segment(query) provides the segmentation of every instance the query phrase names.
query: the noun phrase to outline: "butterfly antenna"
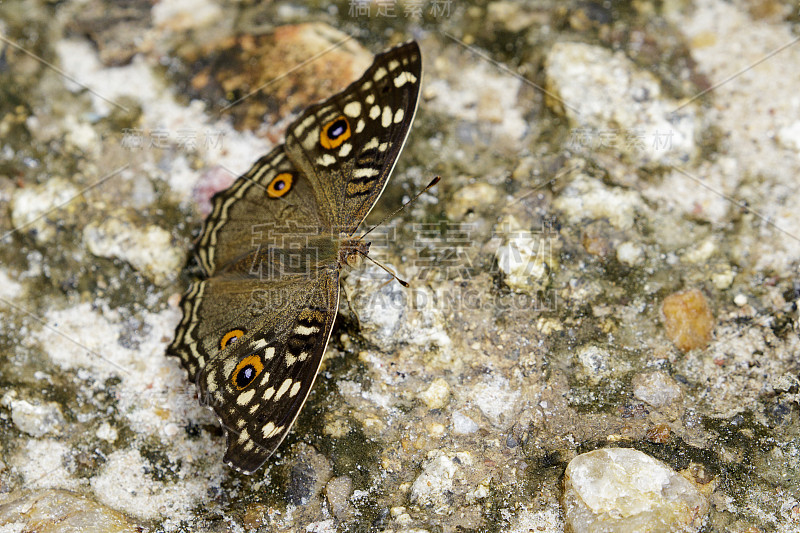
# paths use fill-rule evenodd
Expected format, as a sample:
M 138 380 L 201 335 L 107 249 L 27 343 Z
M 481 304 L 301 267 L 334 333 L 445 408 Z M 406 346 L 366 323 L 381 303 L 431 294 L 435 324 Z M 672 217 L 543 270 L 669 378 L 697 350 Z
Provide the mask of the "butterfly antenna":
M 359 238 L 362 239 L 372 231 L 383 224 L 388 220 L 392 218 L 416 200 L 423 194 L 436 185 L 440 180 L 440 176 L 435 176 L 429 184 L 412 198 L 406 202 L 392 213 L 370 228 Z M 387 271 L 386 267 L 379 265 Z M 402 284 L 403 282 L 397 278 Z
M 357 250 L 361 255 L 388 273 L 397 281 L 404 287 L 407 288 L 410 286 L 409 283 L 399 278 L 391 269 L 379 262 L 370 257 L 368 254 L 364 253 L 359 250 Z

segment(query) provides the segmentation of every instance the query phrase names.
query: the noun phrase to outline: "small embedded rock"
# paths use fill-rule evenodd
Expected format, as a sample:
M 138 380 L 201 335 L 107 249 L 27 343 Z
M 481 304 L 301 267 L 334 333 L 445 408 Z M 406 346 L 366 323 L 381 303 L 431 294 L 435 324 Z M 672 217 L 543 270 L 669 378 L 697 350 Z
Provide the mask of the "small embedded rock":
M 646 531 L 651 533 L 694 532 L 700 530 L 710 505 L 693 484 L 665 464 L 637 450 L 622 448 L 605 448 L 579 455 L 570 462 L 565 472 L 565 487 L 562 499 L 568 530 L 577 532 L 600 531 L 611 533 L 624 533 L 636 531 Z
M 326 484 L 325 492 L 328 503 L 332 513 L 338 520 L 345 520 L 352 517 L 353 511 L 348 500 L 353 492 L 352 488 L 353 484 L 352 479 L 348 476 L 345 475 L 333 478 Z
M 432 382 L 430 386 L 424 391 L 419 394 L 419 398 L 424 402 L 429 409 L 440 409 L 446 405 L 448 401 L 450 393 L 450 388 L 446 380 L 439 378 Z
M 658 408 L 671 403 L 677 400 L 681 397 L 681 388 L 675 381 L 663 372 L 653 372 L 646 374 L 638 375 L 633 378 L 632 383 L 633 393 L 636 398 Z
M 144 530 L 142 526 L 133 522 L 124 515 L 110 508 L 66 490 L 55 490 L 49 489 L 29 493 L 0 505 L 0 528 L 4 531 L 35 531 L 45 533 L 76 531 L 91 533 L 127 533 Z
M 633 227 L 635 216 L 643 207 L 641 196 L 635 192 L 618 187 L 611 187 L 599 180 L 578 173 L 553 201 L 554 208 L 564 212 L 571 224 L 580 224 L 588 220 L 607 220 L 611 227 L 617 229 L 628 229 Z
M 289 478 L 286 488 L 286 500 L 293 505 L 305 505 L 323 490 L 331 476 L 332 468 L 327 458 L 308 445 L 304 444 L 299 444 L 296 449 L 296 460 L 291 466 L 289 472 Z
M 710 340 L 714 324 L 714 317 L 704 294 L 699 289 L 692 289 L 672 294 L 665 298 L 662 307 L 666 335 L 675 345 L 679 349 L 685 352 L 693 349 L 704 348 Z
M 461 220 L 467 215 L 476 211 L 481 212 L 486 211 L 487 206 L 494 206 L 498 199 L 499 195 L 497 188 L 485 182 L 479 182 L 466 185 L 460 188 L 454 193 L 452 198 L 445 208 L 448 218 L 452 220 Z
M 498 247 L 496 254 L 497 263 L 503 275 L 503 280 L 508 287 L 516 291 L 533 294 L 546 290 L 550 283 L 551 273 L 555 267 L 557 260 L 552 249 L 552 243 L 549 235 L 542 231 L 533 231 L 525 227 L 513 217 L 508 217 L 499 224 L 496 231 L 500 234 L 504 234 L 504 243 Z
M 474 387 L 471 393 L 471 399 L 485 417 L 495 426 L 502 427 L 509 423 L 517 409 L 520 391 L 511 386 L 508 379 L 501 376 L 495 376 Z
M 590 382 L 596 383 L 605 378 L 612 376 L 614 372 L 622 370 L 620 365 L 615 364 L 615 359 L 611 353 L 606 349 L 595 345 L 585 345 L 578 350 L 575 356 L 576 360 L 584 374 L 586 375 Z
M 71 219 L 82 202 L 79 196 L 79 190 L 71 183 L 62 177 L 54 177 L 40 185 L 17 189 L 11 200 L 11 220 L 15 230 L 23 232 L 33 232 L 37 242 L 42 243 L 48 242 L 55 237 L 58 227 L 64 225 L 66 219 Z
M 476 423 L 469 417 L 459 411 L 454 411 L 452 417 L 453 433 L 464 435 L 476 432 L 479 428 L 478 424 Z
M 8 404 L 11 409 L 11 418 L 18 429 L 34 437 L 41 437 L 45 435 L 57 435 L 61 433 L 65 422 L 60 406 L 56 402 L 36 403 L 31 403 L 25 400 L 12 400 L 8 401 L 4 398 L 3 404 Z
M 616 253 L 618 261 L 626 266 L 633 267 L 642 263 L 644 258 L 644 250 L 637 244 L 630 242 L 623 242 L 617 248 Z
M 92 254 L 99 257 L 116 258 L 126 262 L 157 285 L 164 285 L 176 277 L 185 260 L 185 253 L 172 243 L 172 236 L 167 230 L 155 225 L 140 227 L 130 221 L 117 218 L 109 218 L 104 220 L 91 223 L 84 230 L 83 237 L 87 247 Z
M 547 104 L 557 112 L 566 116 L 573 126 L 570 149 L 593 156 L 600 152 L 608 152 L 624 156 L 638 166 L 684 164 L 694 159 L 699 152 L 696 141 L 701 125 L 695 105 L 685 105 L 662 94 L 659 80 L 650 72 L 639 68 L 621 52 L 614 53 L 605 48 L 584 43 L 562 42 L 554 44 L 546 57 Z
M 435 449 L 429 455 L 429 459 L 424 464 L 422 473 L 418 476 L 411 486 L 410 500 L 417 505 L 431 506 L 436 514 L 446 513 L 450 504 L 448 496 L 453 487 L 455 475 L 460 465 L 471 465 L 471 455 L 467 452 L 447 453 Z

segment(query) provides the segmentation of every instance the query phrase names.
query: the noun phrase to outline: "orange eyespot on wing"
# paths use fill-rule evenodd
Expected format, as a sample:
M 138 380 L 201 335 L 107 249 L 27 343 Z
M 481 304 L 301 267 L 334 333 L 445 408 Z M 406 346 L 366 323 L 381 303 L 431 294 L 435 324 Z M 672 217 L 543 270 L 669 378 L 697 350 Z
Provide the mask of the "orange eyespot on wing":
M 277 198 L 282 196 L 289 192 L 292 187 L 293 181 L 293 176 L 289 173 L 285 172 L 277 175 L 269 184 L 267 188 L 267 194 L 272 198 Z
M 222 338 L 220 342 L 221 349 L 223 349 L 237 340 L 245 334 L 244 330 L 239 329 L 235 329 L 226 333 Z
M 338 147 L 351 136 L 351 132 L 349 123 L 345 117 L 340 115 L 323 127 L 320 133 L 320 143 L 324 149 L 333 149 Z
M 258 354 L 253 354 L 240 361 L 231 376 L 232 381 L 237 390 L 242 390 L 248 386 L 260 375 L 264 368 L 263 362 Z

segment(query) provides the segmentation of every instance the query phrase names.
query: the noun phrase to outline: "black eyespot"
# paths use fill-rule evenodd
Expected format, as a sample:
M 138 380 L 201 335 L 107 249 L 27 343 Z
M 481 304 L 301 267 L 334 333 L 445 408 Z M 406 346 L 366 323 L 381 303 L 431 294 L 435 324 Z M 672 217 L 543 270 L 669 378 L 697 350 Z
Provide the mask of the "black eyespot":
M 221 349 L 225 348 L 229 345 L 237 341 L 241 337 L 246 333 L 241 329 L 234 329 L 227 332 L 220 341 L 220 345 Z
M 330 139 L 334 140 L 346 132 L 347 128 L 347 122 L 343 119 L 339 119 L 332 123 L 328 130 L 327 134 Z
M 263 362 L 259 354 L 253 354 L 241 360 L 235 369 L 231 377 L 233 384 L 238 390 L 242 390 L 251 384 L 261 373 L 264 369 Z
M 239 370 L 235 377 L 235 383 L 238 388 L 242 389 L 248 386 L 255 378 L 257 374 L 256 368 L 250 364 L 245 366 Z
M 343 115 L 339 115 L 324 126 L 320 131 L 320 144 L 324 149 L 328 150 L 336 148 L 340 146 L 351 136 L 351 132 L 349 124 L 347 120 Z
M 289 192 L 293 183 L 293 177 L 291 173 L 283 172 L 274 177 L 269 184 L 266 191 L 268 196 L 272 198 L 277 198 L 282 196 Z

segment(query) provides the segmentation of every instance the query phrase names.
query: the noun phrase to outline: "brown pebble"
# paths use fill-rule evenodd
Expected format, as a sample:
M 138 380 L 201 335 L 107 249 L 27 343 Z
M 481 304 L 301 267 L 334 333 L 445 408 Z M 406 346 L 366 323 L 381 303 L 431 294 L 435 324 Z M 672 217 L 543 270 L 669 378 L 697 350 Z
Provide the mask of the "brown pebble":
M 692 289 L 672 294 L 665 298 L 662 307 L 666 335 L 675 345 L 679 349 L 685 352 L 697 348 L 704 348 L 710 341 L 714 323 L 714 317 L 710 309 L 705 295 L 698 289 Z
M 666 443 L 669 439 L 670 435 L 670 428 L 665 424 L 659 424 L 655 426 L 648 429 L 646 433 L 646 437 L 648 441 L 655 443 L 662 444 Z
M 604 258 L 607 256 L 610 250 L 609 241 L 601 236 L 585 233 L 582 237 L 582 245 L 588 254 Z

